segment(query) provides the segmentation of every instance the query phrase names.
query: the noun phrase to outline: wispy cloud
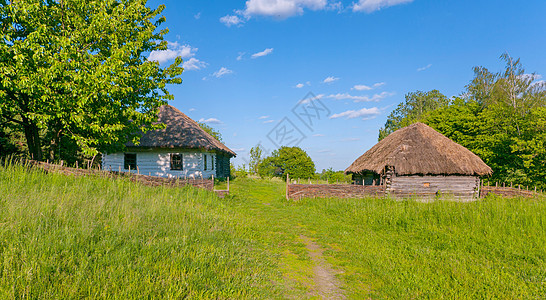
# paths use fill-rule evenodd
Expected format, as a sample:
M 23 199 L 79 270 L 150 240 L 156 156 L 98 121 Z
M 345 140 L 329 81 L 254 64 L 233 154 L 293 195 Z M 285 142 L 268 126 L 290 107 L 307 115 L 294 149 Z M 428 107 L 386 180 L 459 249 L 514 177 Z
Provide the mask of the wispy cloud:
M 244 24 L 245 20 L 240 17 L 236 15 L 227 15 L 225 16 L 224 16 L 219 19 L 221 23 L 222 23 L 228 27 L 235 26 L 239 26 L 243 24 Z
M 380 87 L 386 84 L 385 82 L 378 82 L 380 83 L 376 83 L 371 86 L 365 85 L 354 85 L 352 89 L 352 90 L 363 91 L 367 91 L 375 89 Z
M 220 119 L 214 118 L 210 118 L 206 119 L 202 118 L 198 120 L 199 123 L 216 124 L 222 124 L 224 123 L 219 120 Z
M 225 68 L 227 67 L 222 67 L 222 68 L 212 74 L 212 76 L 217 77 L 215 78 L 220 78 L 226 75 L 232 74 L 233 72 L 232 70 Z
M 186 58 L 193 57 L 198 50 L 198 48 L 191 47 L 190 45 L 182 45 L 177 42 L 168 42 L 167 49 L 165 50 L 155 50 L 150 53 L 147 59 L 151 61 L 156 61 L 160 63 L 164 63 L 177 57 Z
M 397 5 L 413 2 L 413 0 L 359 0 L 358 3 L 354 3 L 351 9 L 355 12 L 364 12 L 369 13 L 385 8 Z
M 327 9 L 328 0 L 252 0 L 248 0 L 246 3 L 246 8 L 243 13 L 244 15 L 251 16 L 268 16 L 283 19 L 291 16 L 304 14 L 304 9 L 319 10 Z
M 332 83 L 339 80 L 341 78 L 337 78 L 333 76 L 330 76 L 326 78 L 323 81 L 323 83 L 328 83 L 326 84 Z
M 262 119 L 267 119 L 270 117 L 265 115 L 263 116 L 261 116 L 257 119 L 264 120 Z
M 275 120 L 267 120 L 262 123 L 265 124 L 276 122 L 275 121 Z
M 303 83 L 299 83 L 294 87 L 299 88 L 303 88 L 304 86 L 304 84 Z
M 429 69 L 432 65 L 433 64 L 429 64 L 423 67 L 418 68 L 417 71 L 419 72 Z
M 184 61 L 184 62 L 182 65 L 185 71 L 198 70 L 205 68 L 208 64 L 207 63 L 193 57 L 188 60 Z
M 195 13 L 194 17 L 196 20 L 200 19 L 201 15 L 201 12 L 200 12 L 196 14 Z
M 363 108 L 359 110 L 350 110 L 343 112 L 335 114 L 329 117 L 330 119 L 343 118 L 347 119 L 362 118 L 362 120 L 366 120 L 374 118 L 381 113 L 379 109 L 380 108 L 374 107 L 372 108 Z
M 241 61 L 246 53 L 244 52 L 239 52 L 237 57 L 237 61 Z
M 329 153 L 333 151 L 329 149 L 328 149 L 323 149 L 316 152 L 321 153 Z
M 323 137 L 326 135 L 322 134 L 315 134 L 311 136 L 315 137 Z
M 355 102 L 378 102 L 385 98 L 395 95 L 395 93 L 393 92 L 382 92 L 382 93 L 371 95 L 373 96 L 366 96 L 368 95 L 361 96 L 357 96 L 346 93 L 342 93 L 334 94 L 326 96 L 324 97 L 326 98 L 338 100 L 348 100 L 346 99 L 352 100 Z
M 245 148 L 233 148 L 231 149 L 235 152 L 242 152 L 246 150 Z
M 196 110 L 195 108 L 191 108 L 190 107 L 189 112 L 192 112 Z
M 254 59 L 260 57 L 266 56 L 272 53 L 274 49 L 272 48 L 267 48 L 265 50 L 251 55 L 251 58 Z

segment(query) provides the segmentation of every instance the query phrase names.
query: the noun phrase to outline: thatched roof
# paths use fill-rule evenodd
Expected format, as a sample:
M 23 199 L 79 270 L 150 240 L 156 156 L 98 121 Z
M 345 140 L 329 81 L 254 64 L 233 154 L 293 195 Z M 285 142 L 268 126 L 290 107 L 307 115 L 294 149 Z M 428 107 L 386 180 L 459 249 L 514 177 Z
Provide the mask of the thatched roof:
M 140 144 L 136 147 L 151 148 L 184 148 L 214 150 L 224 152 L 232 156 L 236 156 L 236 153 L 231 150 L 201 128 L 196 122 L 174 107 L 170 105 L 165 105 L 160 107 L 158 119 L 158 123 L 164 123 L 167 127 L 162 130 L 149 131 L 141 137 Z M 126 146 L 135 147 L 131 142 Z
M 476 155 L 464 147 L 454 142 L 432 128 L 422 123 L 415 123 L 394 132 L 379 142 L 350 165 L 344 172 L 348 173 L 373 172 L 381 174 L 386 166 L 393 166 L 397 175 L 423 174 L 440 175 L 487 175 L 492 173 L 492 169 L 488 166 Z

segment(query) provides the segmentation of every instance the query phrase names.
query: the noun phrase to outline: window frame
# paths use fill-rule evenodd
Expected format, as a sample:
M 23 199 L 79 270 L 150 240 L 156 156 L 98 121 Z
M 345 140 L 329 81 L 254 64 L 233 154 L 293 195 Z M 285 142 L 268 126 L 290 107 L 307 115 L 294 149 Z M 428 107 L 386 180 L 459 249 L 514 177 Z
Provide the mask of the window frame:
M 123 164 L 124 170 L 136 170 L 138 166 L 137 161 L 137 154 L 135 153 L 124 153 L 124 160 Z M 129 156 L 134 156 L 131 158 L 127 157 Z
M 180 171 L 184 170 L 183 155 L 182 153 L 169 153 L 170 166 L 170 170 L 175 171 Z M 178 166 L 172 163 L 176 160 L 172 159 L 176 156 L 180 157 L 177 160 L 179 164 Z

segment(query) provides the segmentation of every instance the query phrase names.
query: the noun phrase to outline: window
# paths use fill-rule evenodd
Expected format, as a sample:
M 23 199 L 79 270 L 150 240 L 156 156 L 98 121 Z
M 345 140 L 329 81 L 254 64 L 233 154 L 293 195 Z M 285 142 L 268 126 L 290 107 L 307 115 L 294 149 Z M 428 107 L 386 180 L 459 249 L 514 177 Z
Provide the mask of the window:
M 214 156 L 212 155 L 203 154 L 204 156 L 204 170 L 214 170 Z
M 137 166 L 137 161 L 136 154 L 132 153 L 125 153 L 124 156 L 124 169 L 135 170 L 136 170 Z
M 170 154 L 170 166 L 171 170 L 183 170 L 183 158 L 182 154 Z

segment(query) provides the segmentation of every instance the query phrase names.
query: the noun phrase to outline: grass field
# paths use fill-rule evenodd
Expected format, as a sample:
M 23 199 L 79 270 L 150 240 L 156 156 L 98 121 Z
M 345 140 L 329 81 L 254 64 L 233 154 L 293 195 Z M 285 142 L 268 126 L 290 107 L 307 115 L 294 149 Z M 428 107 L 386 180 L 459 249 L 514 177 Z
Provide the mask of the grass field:
M 304 239 L 309 238 L 322 247 L 324 258 L 336 272 L 346 298 L 443 298 L 470 299 L 493 298 L 542 299 L 546 293 L 546 202 L 542 199 L 506 199 L 493 197 L 473 203 L 396 201 L 387 199 L 311 199 L 288 203 L 284 198 L 283 182 L 254 179 L 238 179 L 231 182 L 232 195 L 222 200 L 210 192 L 187 188 L 180 189 L 142 186 L 130 181 L 88 177 L 77 178 L 26 170 L 18 166 L 0 168 L 0 298 L 159 298 L 312 298 L 317 295 L 314 274 L 315 263 L 311 258 Z

